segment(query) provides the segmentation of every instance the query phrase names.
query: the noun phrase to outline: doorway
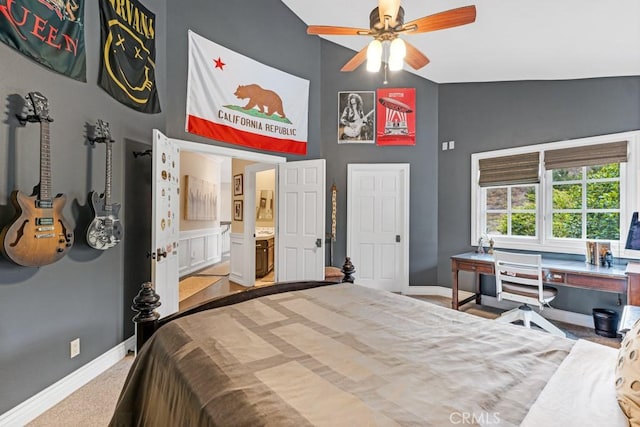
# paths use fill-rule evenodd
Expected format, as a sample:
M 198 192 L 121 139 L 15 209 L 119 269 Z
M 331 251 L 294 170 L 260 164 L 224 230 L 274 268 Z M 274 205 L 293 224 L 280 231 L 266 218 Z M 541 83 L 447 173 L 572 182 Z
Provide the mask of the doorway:
M 154 129 L 152 163 L 152 188 L 153 202 L 152 217 L 151 262 L 152 278 L 156 291 L 161 297 L 163 301 L 157 312 L 163 317 L 179 310 L 179 257 L 191 257 L 193 253 L 183 244 L 178 221 L 183 215 L 180 205 L 186 193 L 180 186 L 184 178 L 181 172 L 179 159 L 181 151 L 237 159 L 244 159 L 255 162 L 278 164 L 286 162 L 285 158 L 276 156 L 239 150 L 169 138 Z M 230 258 L 233 263 L 238 257 L 243 277 L 247 277 L 244 270 L 250 271 L 252 276 L 256 274 L 254 265 L 248 265 L 245 254 L 246 246 L 242 241 L 235 249 L 232 237 Z M 255 192 L 254 188 L 246 187 L 246 191 Z M 235 281 L 241 285 L 246 285 L 241 281 Z M 231 267 L 231 274 L 235 273 Z
M 253 254 L 253 263 L 255 267 L 254 281 L 250 285 L 259 286 L 270 284 L 276 282 L 276 269 L 275 248 L 277 244 L 276 226 L 277 221 L 276 196 L 276 166 L 272 164 L 256 163 L 245 167 L 245 175 L 247 179 L 248 188 L 253 188 L 247 193 L 254 196 L 245 198 L 245 226 L 249 239 L 249 245 L 256 248 Z
M 394 292 L 402 292 L 407 290 L 409 273 L 409 164 L 348 164 L 347 211 L 347 252 L 358 269 L 358 284 Z

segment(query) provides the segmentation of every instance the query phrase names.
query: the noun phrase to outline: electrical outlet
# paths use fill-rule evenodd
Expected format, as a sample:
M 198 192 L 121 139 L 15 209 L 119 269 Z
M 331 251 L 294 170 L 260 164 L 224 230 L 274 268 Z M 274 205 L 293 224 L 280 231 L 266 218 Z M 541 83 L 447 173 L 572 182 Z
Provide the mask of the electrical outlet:
M 80 354 L 80 340 L 81 339 L 77 338 L 70 342 L 70 358 L 74 358 Z
M 455 140 L 454 142 L 453 140 L 448 142 L 448 148 L 449 150 L 453 150 L 455 145 Z
M 447 146 L 448 148 L 448 143 L 446 142 L 442 142 L 442 150 L 444 151 L 448 149 Z

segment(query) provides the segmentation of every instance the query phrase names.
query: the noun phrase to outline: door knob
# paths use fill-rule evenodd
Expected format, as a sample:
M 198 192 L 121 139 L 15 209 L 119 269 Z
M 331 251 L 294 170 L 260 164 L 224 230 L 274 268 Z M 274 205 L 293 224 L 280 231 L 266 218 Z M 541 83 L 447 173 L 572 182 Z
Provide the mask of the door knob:
M 320 248 L 321 246 L 322 248 L 322 239 L 318 238 L 315 243 L 316 247 Z
M 396 235 L 395 237 L 395 241 L 398 242 L 402 241 L 401 240 L 401 236 L 400 235 Z

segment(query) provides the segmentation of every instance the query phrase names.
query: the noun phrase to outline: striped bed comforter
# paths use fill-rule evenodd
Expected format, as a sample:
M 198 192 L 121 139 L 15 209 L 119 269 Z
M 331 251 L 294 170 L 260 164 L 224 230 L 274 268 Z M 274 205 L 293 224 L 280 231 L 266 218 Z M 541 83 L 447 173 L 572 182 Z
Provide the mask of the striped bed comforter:
M 360 425 L 403 426 L 484 425 L 515 426 L 520 424 L 544 387 L 574 345 L 573 341 L 517 326 L 501 324 L 404 296 L 368 289 L 354 284 L 340 284 L 267 296 L 178 319 L 162 327 L 138 354 L 122 392 L 111 425 L 116 426 L 251 426 Z

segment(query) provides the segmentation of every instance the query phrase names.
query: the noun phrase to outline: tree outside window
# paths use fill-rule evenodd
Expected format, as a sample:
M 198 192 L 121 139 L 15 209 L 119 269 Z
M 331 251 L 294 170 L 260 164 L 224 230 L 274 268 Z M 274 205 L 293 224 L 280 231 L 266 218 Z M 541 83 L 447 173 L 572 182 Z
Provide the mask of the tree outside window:
M 590 239 L 599 240 L 619 240 L 620 236 L 620 166 L 617 162 L 612 164 L 562 169 L 553 169 L 552 174 L 552 238 Z
M 515 185 L 511 186 L 491 187 L 485 189 L 486 210 L 485 225 L 486 234 L 493 235 L 535 237 L 537 234 L 536 202 L 537 196 L 537 185 Z

